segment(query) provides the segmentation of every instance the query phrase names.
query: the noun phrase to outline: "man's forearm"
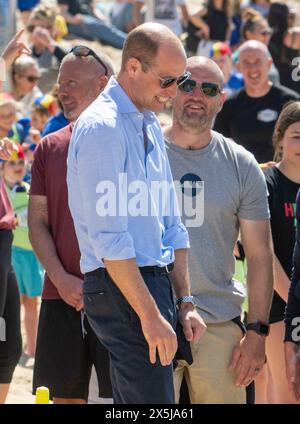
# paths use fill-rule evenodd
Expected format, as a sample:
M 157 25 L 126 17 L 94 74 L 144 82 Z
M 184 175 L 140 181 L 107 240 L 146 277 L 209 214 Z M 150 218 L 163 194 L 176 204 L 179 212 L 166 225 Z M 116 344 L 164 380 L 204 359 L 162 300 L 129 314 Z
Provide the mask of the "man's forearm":
M 187 296 L 191 294 L 190 283 L 188 268 L 188 249 L 176 249 L 175 252 L 175 259 L 173 272 L 170 275 L 170 277 L 172 282 L 173 288 L 177 297 L 178 298 L 183 296 Z
M 106 268 L 111 278 L 120 290 L 124 296 L 140 318 L 141 320 L 146 319 L 151 320 L 152 317 L 159 315 L 159 311 L 155 301 L 149 291 L 136 264 L 136 261 L 133 257 L 132 259 L 122 260 L 104 260 Z
M 29 236 L 32 246 L 45 270 L 53 284 L 57 287 L 57 283 L 65 272 L 65 270 L 58 256 L 53 239 L 48 227 L 45 223 L 35 222 L 30 223 L 31 220 L 29 218 Z
M 269 319 L 269 316 L 273 293 L 273 262 L 272 253 L 268 252 L 258 257 L 247 258 L 247 265 L 248 269 L 247 274 L 247 283 L 249 304 L 248 319 L 247 317 L 248 322 L 254 322 L 259 321 L 267 323 Z

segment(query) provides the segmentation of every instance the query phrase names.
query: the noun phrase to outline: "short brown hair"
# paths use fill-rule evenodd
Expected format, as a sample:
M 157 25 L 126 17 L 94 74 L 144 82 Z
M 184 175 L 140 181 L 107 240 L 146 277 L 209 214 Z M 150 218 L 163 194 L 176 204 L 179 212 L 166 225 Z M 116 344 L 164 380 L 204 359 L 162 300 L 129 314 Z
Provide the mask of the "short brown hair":
M 143 26 L 139 26 L 130 32 L 127 37 L 123 48 L 122 59 L 122 63 L 121 67 L 124 71 L 127 63 L 130 58 L 135 58 L 139 59 L 141 63 L 149 67 L 155 58 L 157 54 L 159 47 L 162 42 L 162 38 L 159 33 L 154 32 L 145 30 Z
M 278 162 L 282 160 L 282 150 L 279 145 L 279 142 L 284 138 L 285 132 L 289 127 L 291 125 L 297 122 L 300 122 L 300 101 L 293 101 L 286 104 L 282 110 L 276 123 L 274 130 L 273 137 L 274 157 L 274 161 Z

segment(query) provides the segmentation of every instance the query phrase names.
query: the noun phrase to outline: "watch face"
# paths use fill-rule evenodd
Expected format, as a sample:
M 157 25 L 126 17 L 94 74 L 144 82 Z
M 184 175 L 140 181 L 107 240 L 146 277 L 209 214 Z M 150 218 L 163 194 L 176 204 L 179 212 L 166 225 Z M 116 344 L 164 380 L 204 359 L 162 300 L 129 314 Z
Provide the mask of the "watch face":
M 269 333 L 269 326 L 264 324 L 260 324 L 260 330 L 259 328 L 260 333 L 265 334 L 263 335 L 268 335 Z

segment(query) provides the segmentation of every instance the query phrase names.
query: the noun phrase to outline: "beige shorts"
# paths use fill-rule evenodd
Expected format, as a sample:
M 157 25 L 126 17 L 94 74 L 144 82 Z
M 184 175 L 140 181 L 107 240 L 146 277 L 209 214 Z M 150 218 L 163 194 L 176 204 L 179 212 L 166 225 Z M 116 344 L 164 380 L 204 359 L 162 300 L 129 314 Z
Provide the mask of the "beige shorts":
M 228 322 L 219 324 L 208 324 L 206 332 L 199 342 L 191 345 L 194 363 L 190 366 L 185 360 L 180 360 L 176 369 L 174 378 L 176 402 L 178 403 L 181 383 L 184 375 L 186 380 L 189 391 L 190 400 L 192 404 L 246 404 L 246 389 L 238 387 L 234 384 L 235 372 L 228 370 L 234 346 L 243 336 L 242 330 L 233 321 Z

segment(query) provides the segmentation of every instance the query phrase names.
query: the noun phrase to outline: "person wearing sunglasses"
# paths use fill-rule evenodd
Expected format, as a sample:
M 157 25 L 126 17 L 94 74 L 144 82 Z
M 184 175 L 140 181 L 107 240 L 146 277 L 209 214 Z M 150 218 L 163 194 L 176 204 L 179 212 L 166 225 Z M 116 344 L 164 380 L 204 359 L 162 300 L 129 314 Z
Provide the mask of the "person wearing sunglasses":
M 45 269 L 46 273 L 41 305 L 33 379 L 33 395 L 39 386 L 45 386 L 49 388 L 51 396 L 55 404 L 86 404 L 88 399 L 91 368 L 94 363 L 98 378 L 98 393 L 103 398 L 102 402 L 110 403 L 111 391 L 108 354 L 92 330 L 82 309 L 82 276 L 79 265 L 80 254 L 68 203 L 66 179 L 68 150 L 74 123 L 79 116 L 97 97 L 104 89 L 110 77 L 114 72 L 112 64 L 108 57 L 102 53 L 98 55 L 86 46 L 75 46 L 61 62 L 58 79 L 58 95 L 65 117 L 71 121 L 69 125 L 44 137 L 36 147 L 32 169 L 32 176 L 29 200 L 28 221 L 30 239 L 34 249 Z
M 59 65 L 67 52 L 59 43 L 56 39 L 57 30 L 56 29 L 56 23 L 57 11 L 55 7 L 52 7 L 46 4 L 40 4 L 31 11 L 26 29 L 27 29 L 28 37 L 31 44 L 32 54 L 39 64 L 41 72 L 41 77 L 39 83 L 40 89 L 45 93 L 49 92 L 56 82 L 58 73 Z
M 38 86 L 39 81 L 40 77 L 40 69 L 38 64 L 36 60 L 32 57 L 27 55 L 23 55 L 14 62 L 11 68 L 10 75 L 10 91 L 15 100 L 19 102 L 21 106 L 21 112 L 24 117 L 30 116 L 31 110 L 34 103 L 36 99 L 42 96 L 42 93 Z
M 269 308 L 272 294 L 272 253 L 270 240 L 269 219 L 266 184 L 262 173 L 252 155 L 243 148 L 221 134 L 212 130 L 212 123 L 224 104 L 226 94 L 224 90 L 224 77 L 219 67 L 210 59 L 202 57 L 192 57 L 187 60 L 187 69 L 192 75 L 179 86 L 178 92 L 173 104 L 173 123 L 164 132 L 168 156 L 174 180 L 179 182 L 178 198 L 182 205 L 182 219 L 189 233 L 190 242 L 189 263 L 191 290 L 197 309 L 207 325 L 206 334 L 197 342 L 191 341 L 192 365 L 179 359 L 175 372 L 175 388 L 177 401 L 183 376 L 186 381 L 191 403 L 236 404 L 246 403 L 246 388 L 261 370 L 265 360 L 264 348 Z M 242 306 L 246 291 L 242 284 L 234 279 L 234 259 L 233 250 L 240 230 L 243 238 L 248 262 L 249 323 L 256 324 L 246 332 L 241 320 Z
M 189 340 L 198 340 L 205 330 L 205 325 L 193 307 L 189 286 L 187 264 L 187 250 L 189 246 L 187 232 L 181 222 L 160 126 L 154 112 L 161 112 L 168 101 L 174 99 L 178 89 L 190 75 L 185 71 L 186 57 L 182 44 L 173 32 L 163 25 L 146 23 L 132 30 L 127 36 L 122 55 L 121 71 L 116 78 L 112 77 L 103 93 L 77 120 L 73 130 L 69 149 L 67 177 L 69 203 L 81 252 L 81 270 L 84 275 L 83 296 L 85 312 L 93 329 L 110 354 L 113 395 L 115 403 L 128 404 L 174 404 L 173 372 L 172 361 L 177 349 L 177 340 L 175 330 L 177 316 L 172 293 L 170 277 L 177 297 L 179 319 L 183 322 L 185 337 Z M 145 187 L 141 199 L 146 209 L 141 213 L 131 208 L 132 194 L 129 185 Z M 170 189 L 164 198 L 163 205 L 150 189 L 151 183 L 163 181 Z M 107 182 L 112 191 L 108 193 L 109 204 L 116 202 L 116 209 L 105 212 L 101 205 L 104 199 L 101 184 Z

